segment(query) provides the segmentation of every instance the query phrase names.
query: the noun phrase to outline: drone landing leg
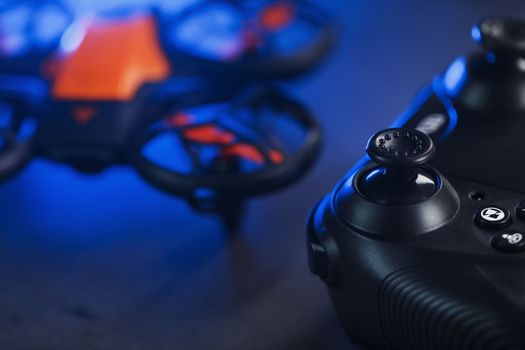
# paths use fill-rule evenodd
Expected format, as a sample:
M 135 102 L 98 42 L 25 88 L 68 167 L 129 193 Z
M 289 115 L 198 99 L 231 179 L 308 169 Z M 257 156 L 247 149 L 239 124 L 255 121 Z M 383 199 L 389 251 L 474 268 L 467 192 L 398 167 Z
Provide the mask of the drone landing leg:
M 221 201 L 217 208 L 217 214 L 220 216 L 221 220 L 229 234 L 237 234 L 245 215 L 246 210 L 246 206 L 245 202 L 239 199 L 229 199 Z
M 236 234 L 239 230 L 244 217 L 244 213 L 246 212 L 246 202 L 241 198 L 233 197 L 226 195 L 217 195 L 212 198 L 207 198 L 204 200 L 201 198 L 190 198 L 189 201 L 190 205 L 196 210 L 202 212 L 219 216 L 225 228 L 229 234 Z

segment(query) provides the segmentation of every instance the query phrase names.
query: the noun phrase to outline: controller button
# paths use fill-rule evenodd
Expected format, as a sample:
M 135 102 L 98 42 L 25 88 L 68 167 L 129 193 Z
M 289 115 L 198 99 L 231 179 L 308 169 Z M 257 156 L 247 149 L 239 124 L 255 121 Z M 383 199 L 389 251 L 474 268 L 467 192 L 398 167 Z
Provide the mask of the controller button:
M 516 213 L 519 218 L 523 220 L 525 220 L 525 200 L 521 200 L 516 208 Z
M 510 224 L 510 214 L 508 210 L 500 206 L 492 205 L 481 208 L 476 215 L 476 223 L 480 226 L 486 229 L 500 229 L 506 227 Z
M 512 231 L 507 232 L 503 232 L 496 235 L 492 238 L 492 244 L 493 248 L 499 251 L 506 253 L 515 253 L 525 250 L 525 236 L 523 233 Z

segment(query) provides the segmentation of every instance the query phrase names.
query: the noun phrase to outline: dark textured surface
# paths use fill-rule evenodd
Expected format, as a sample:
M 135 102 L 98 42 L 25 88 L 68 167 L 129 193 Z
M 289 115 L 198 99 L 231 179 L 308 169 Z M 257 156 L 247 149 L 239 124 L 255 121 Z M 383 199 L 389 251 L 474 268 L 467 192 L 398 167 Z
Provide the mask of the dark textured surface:
M 195 214 L 181 201 L 158 192 L 145 184 L 129 168 L 113 169 L 94 177 L 79 175 L 68 168 L 37 160 L 21 175 L 0 188 L 0 349 L 130 349 L 351 349 L 340 329 L 322 283 L 307 272 L 304 244 L 304 222 L 310 206 L 335 183 L 361 155 L 368 136 L 387 125 L 406 107 L 416 90 L 457 55 L 473 48 L 468 35 L 472 24 L 481 18 L 493 14 L 525 14 L 524 1 L 463 0 L 431 1 L 352 1 L 330 5 L 341 16 L 343 33 L 341 44 L 327 65 L 310 77 L 292 85 L 292 90 L 312 107 L 324 124 L 326 143 L 322 160 L 311 175 L 299 184 L 281 193 L 253 202 L 242 233 L 237 237 L 226 236 L 215 219 Z
M 516 306 L 509 302 L 486 276 L 485 266 L 470 264 L 451 264 L 445 265 L 426 266 L 422 268 L 414 267 L 397 271 L 385 279 L 379 292 L 381 325 L 392 349 L 406 350 L 413 349 L 523 349 L 523 344 L 519 337 L 523 327 L 507 319 L 517 310 Z M 518 269 L 506 266 L 489 266 L 488 269 L 496 268 L 513 274 L 516 280 L 520 273 Z

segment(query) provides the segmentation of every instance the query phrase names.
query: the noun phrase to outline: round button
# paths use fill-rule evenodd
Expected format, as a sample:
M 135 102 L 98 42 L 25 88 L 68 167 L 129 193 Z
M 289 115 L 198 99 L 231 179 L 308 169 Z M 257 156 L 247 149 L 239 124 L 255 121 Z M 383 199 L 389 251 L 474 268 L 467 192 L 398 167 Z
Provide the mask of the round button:
M 508 210 L 500 206 L 492 205 L 480 209 L 476 215 L 476 223 L 480 226 L 487 229 L 500 229 L 505 227 L 510 224 L 510 214 Z
M 497 250 L 506 253 L 516 253 L 525 250 L 525 236 L 522 232 L 510 231 L 508 232 L 500 233 L 496 235 L 492 238 L 492 246 Z

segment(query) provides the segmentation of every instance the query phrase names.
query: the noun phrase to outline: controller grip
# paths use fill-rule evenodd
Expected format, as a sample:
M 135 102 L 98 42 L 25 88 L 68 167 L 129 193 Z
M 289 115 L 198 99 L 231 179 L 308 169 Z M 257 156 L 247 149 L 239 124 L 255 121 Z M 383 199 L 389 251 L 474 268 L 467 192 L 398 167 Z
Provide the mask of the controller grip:
M 393 273 L 383 280 L 379 292 L 379 309 L 381 328 L 391 349 L 525 349 L 525 320 L 523 316 L 525 304 L 525 281 L 523 277 L 523 268 L 509 265 L 488 265 L 468 263 L 436 265 L 438 266 L 420 266 L 403 269 Z

